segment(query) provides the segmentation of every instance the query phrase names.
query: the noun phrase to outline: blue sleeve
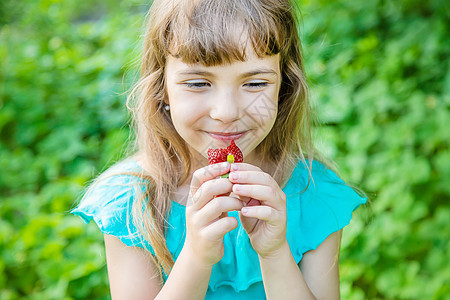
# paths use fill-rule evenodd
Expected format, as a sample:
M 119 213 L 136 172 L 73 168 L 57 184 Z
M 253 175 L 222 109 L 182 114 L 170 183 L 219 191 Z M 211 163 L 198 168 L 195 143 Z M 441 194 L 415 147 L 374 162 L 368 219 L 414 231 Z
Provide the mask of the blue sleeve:
M 329 235 L 340 230 L 350 223 L 353 212 L 362 204 L 366 203 L 367 199 L 359 195 L 349 186 L 344 182 L 332 171 L 317 161 L 314 161 L 311 169 L 312 177 L 308 185 L 308 172 L 300 163 L 294 172 L 292 177 L 285 190 L 288 200 L 287 208 L 288 214 L 287 238 L 295 259 L 298 263 L 305 252 L 316 249 Z
M 116 175 L 103 174 L 98 180 L 91 185 L 77 207 L 70 212 L 80 217 L 88 224 L 92 219 L 97 225 L 102 233 L 115 236 L 128 246 L 137 246 L 149 250 L 154 254 L 152 249 L 149 244 L 144 239 L 133 222 L 132 211 L 135 198 L 144 196 L 145 186 L 145 181 L 139 180 L 136 176 L 115 174 Z

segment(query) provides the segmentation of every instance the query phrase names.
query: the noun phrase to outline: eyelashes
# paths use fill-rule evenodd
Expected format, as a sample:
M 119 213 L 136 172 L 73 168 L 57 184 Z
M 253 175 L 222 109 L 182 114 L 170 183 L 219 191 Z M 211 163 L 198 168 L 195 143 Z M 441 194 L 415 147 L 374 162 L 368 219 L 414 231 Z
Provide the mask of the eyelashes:
M 187 81 L 183 83 L 187 88 L 195 90 L 200 90 L 205 89 L 209 87 L 211 87 L 211 83 L 204 81 Z M 243 87 L 250 89 L 261 89 L 266 87 L 270 84 L 266 81 L 254 81 L 243 84 Z
M 188 82 L 190 81 L 182 83 L 187 87 L 193 89 L 201 89 L 212 86 L 207 82 Z
M 246 86 L 250 88 L 256 89 L 261 88 L 268 86 L 268 82 L 264 81 L 258 81 L 254 82 L 250 82 L 243 85 Z

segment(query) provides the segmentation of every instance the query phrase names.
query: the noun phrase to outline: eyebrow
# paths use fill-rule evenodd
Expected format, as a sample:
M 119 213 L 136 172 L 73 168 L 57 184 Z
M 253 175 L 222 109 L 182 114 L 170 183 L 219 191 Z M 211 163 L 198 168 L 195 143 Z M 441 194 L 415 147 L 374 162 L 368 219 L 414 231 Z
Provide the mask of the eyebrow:
M 256 69 L 252 71 L 251 71 L 241 74 L 241 78 L 249 77 L 262 74 L 267 74 L 278 75 L 277 72 L 272 69 L 268 68 L 259 68 L 261 69 Z
M 201 70 L 194 69 L 191 69 L 187 70 L 183 70 L 179 72 L 176 73 L 179 75 L 196 75 L 205 76 L 214 77 L 214 74 L 210 72 Z
M 243 78 L 244 78 L 262 74 L 267 74 L 278 75 L 278 73 L 272 69 L 268 68 L 260 68 L 247 72 L 243 73 L 238 77 Z M 198 69 L 190 69 L 188 70 L 183 70 L 179 72 L 176 73 L 179 75 L 197 75 L 201 76 L 212 77 L 214 78 L 215 76 L 213 73 L 206 71 Z

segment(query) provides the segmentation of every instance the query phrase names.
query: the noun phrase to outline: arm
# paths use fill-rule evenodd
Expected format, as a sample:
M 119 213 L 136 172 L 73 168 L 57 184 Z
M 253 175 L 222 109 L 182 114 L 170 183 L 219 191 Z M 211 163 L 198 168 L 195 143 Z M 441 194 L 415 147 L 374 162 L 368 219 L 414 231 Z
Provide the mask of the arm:
M 318 299 L 340 299 L 339 276 L 339 259 L 340 245 L 342 234 L 342 229 L 330 235 L 316 250 L 306 252 L 299 264 L 300 268 L 307 283 L 311 290 Z
M 117 237 L 110 235 L 104 235 L 107 264 L 108 274 L 112 299 L 154 299 L 162 287 L 161 279 L 149 253 L 143 249 L 135 247 L 129 247 L 122 243 Z
M 189 299 L 204 299 L 211 272 L 211 268 L 200 268 L 195 260 L 195 256 L 190 255 L 183 249 L 174 266 L 167 281 L 163 287 L 162 280 L 159 275 L 150 253 L 143 249 L 136 247 L 129 247 L 122 243 L 117 237 L 109 235 L 104 235 L 109 280 L 112 299 L 176 299 L 183 299 L 186 295 L 190 295 Z
M 108 272 L 110 280 L 112 299 L 204 299 L 206 294 L 211 273 L 212 266 L 222 258 L 224 250 L 223 235 L 237 227 L 238 223 L 235 218 L 223 215 L 228 212 L 242 209 L 242 201 L 232 197 L 214 197 L 220 195 L 231 192 L 232 185 L 227 178 L 216 178 L 228 172 L 230 165 L 226 163 L 207 166 L 194 172 L 186 210 L 186 239 L 182 250 L 164 284 L 158 274 L 157 269 L 149 253 L 143 249 L 127 246 L 114 236 L 105 235 L 105 243 L 107 258 Z
M 339 299 L 339 271 L 338 260 L 341 230 L 330 235 L 317 249 L 305 253 L 298 267 L 291 253 L 287 243 L 283 245 L 278 253 L 269 257 L 260 257 L 261 270 L 267 297 L 269 299 Z

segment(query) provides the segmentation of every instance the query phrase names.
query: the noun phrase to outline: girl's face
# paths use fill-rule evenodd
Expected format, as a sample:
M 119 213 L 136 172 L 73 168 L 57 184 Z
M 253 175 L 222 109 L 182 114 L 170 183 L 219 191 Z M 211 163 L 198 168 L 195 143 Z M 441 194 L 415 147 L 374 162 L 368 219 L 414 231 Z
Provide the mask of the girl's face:
M 252 161 L 252 152 L 269 133 L 275 121 L 277 114 L 278 95 L 281 83 L 280 56 L 276 55 L 259 58 L 253 53 L 247 53 L 247 60 L 243 62 L 238 61 L 228 64 L 208 67 L 201 64 L 184 64 L 181 59 L 169 56 L 167 60 L 165 75 L 168 99 L 166 100 L 170 106 L 171 119 L 178 133 L 187 143 L 194 158 L 199 158 L 198 164 L 204 164 L 208 148 L 227 147 L 233 139 L 244 154 L 244 161 Z

